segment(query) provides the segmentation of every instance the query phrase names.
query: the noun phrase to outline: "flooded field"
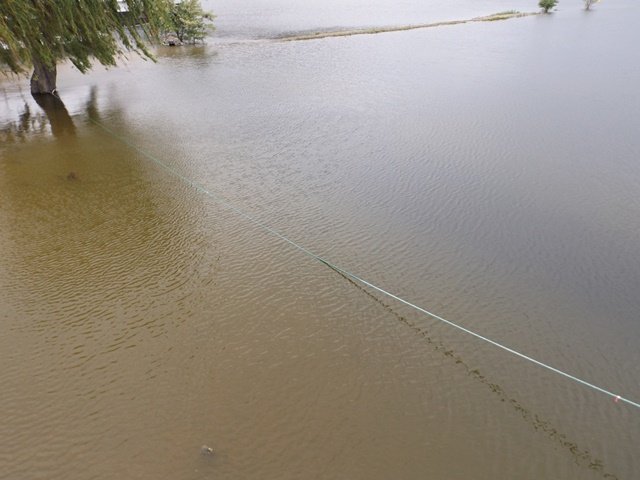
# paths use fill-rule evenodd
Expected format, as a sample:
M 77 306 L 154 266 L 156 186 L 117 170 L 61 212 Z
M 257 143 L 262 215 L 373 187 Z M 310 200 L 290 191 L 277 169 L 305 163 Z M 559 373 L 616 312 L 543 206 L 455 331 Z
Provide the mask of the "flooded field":
M 60 67 L 59 92 L 62 103 L 34 101 L 24 79 L 0 79 L 0 412 L 0 479 L 424 479 L 634 479 L 640 477 L 640 410 L 487 344 L 338 273 L 256 223 L 271 228 L 310 251 L 392 293 L 500 343 L 633 401 L 640 401 L 640 136 L 640 64 L 636 61 L 640 7 L 631 0 L 601 2 L 590 13 L 567 1 L 552 15 L 297 42 L 276 39 L 285 35 L 466 19 L 507 10 L 534 11 L 536 2 L 506 1 L 311 3 L 304 12 L 292 0 L 236 2 L 203 2 L 217 13 L 218 30 L 204 47 L 158 49 L 158 64 L 132 57 L 119 68 L 82 75 L 68 65 Z

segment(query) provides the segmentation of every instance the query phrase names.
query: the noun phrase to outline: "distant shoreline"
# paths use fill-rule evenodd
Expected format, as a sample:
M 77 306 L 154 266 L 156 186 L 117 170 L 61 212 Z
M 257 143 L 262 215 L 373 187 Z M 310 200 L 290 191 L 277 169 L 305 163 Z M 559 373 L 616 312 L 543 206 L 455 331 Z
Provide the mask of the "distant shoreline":
M 277 37 L 276 40 L 289 42 L 292 41 L 300 41 L 313 40 L 334 37 L 341 37 L 359 35 L 370 35 L 382 33 L 404 31 L 454 25 L 476 22 L 486 22 L 504 20 L 529 16 L 537 15 L 541 12 L 530 12 L 526 13 L 511 11 L 462 20 L 454 20 L 423 24 L 419 24 L 396 26 L 388 26 L 353 29 L 322 31 Z

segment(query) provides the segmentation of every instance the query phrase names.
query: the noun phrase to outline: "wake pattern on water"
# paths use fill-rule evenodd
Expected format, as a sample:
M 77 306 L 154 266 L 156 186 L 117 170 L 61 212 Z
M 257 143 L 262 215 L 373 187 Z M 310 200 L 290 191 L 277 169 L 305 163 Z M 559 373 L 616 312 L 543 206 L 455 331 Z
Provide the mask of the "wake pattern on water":
M 606 470 L 604 462 L 589 450 L 581 447 L 549 422 L 528 408 L 518 400 L 508 395 L 500 385 L 492 382 L 478 369 L 474 368 L 452 349 L 448 348 L 444 343 L 431 337 L 428 331 L 394 310 L 391 306 L 341 272 L 335 271 L 355 288 L 366 295 L 395 317 L 397 321 L 413 330 L 425 343 L 457 365 L 465 370 L 468 376 L 489 388 L 501 401 L 510 405 L 522 418 L 528 424 L 536 431 L 542 433 L 568 451 L 576 463 L 601 474 L 603 479 L 612 480 L 619 480 L 618 476 Z

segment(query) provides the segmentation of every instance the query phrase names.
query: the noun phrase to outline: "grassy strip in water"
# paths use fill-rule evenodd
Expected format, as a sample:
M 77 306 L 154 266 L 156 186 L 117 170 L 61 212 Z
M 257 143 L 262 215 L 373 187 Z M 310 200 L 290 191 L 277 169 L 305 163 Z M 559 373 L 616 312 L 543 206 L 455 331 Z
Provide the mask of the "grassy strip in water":
M 304 33 L 280 37 L 276 40 L 287 41 L 298 41 L 319 39 L 333 37 L 340 37 L 356 35 L 367 35 L 391 32 L 405 31 L 410 30 L 462 24 L 473 22 L 483 22 L 512 19 L 538 14 L 537 12 L 523 13 L 515 11 L 505 11 L 490 15 L 463 20 L 456 20 L 446 21 L 424 24 L 419 24 L 395 26 L 388 26 L 354 29 L 326 31 L 317 31 L 308 33 Z

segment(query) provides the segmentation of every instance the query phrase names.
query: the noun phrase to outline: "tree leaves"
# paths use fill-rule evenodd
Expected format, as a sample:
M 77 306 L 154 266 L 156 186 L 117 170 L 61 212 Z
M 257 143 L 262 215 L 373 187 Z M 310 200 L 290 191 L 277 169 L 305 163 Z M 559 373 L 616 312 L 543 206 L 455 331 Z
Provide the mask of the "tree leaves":
M 157 40 L 162 27 L 166 24 L 173 2 L 169 0 L 126 0 L 126 12 L 119 11 L 118 0 L 1 0 L 0 5 L 0 63 L 4 63 L 15 73 L 22 73 L 35 61 L 52 66 L 59 60 L 67 58 L 83 73 L 90 68 L 93 60 L 105 65 L 114 65 L 118 56 L 127 51 L 132 51 L 148 58 L 153 58 L 147 46 L 147 42 Z
M 208 30 L 214 28 L 206 22 L 214 19 L 213 13 L 203 11 L 199 0 L 184 0 L 173 5 L 170 12 L 169 20 L 165 27 L 167 31 L 175 33 L 180 42 L 189 43 L 195 43 L 204 39 Z

